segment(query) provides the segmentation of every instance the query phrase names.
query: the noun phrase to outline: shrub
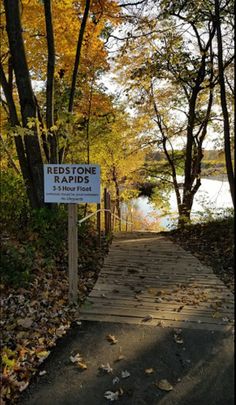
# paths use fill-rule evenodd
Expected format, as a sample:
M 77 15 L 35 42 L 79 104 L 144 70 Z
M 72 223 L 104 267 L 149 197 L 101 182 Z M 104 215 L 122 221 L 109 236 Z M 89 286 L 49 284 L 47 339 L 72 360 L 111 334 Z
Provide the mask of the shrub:
M 0 266 L 0 271 L 1 281 L 16 287 L 25 285 L 28 280 L 29 282 L 30 273 L 34 259 L 34 249 L 30 246 L 24 245 L 26 246 L 21 245 L 19 248 L 19 245 L 14 246 L 14 245 L 7 242 L 2 243 Z
M 0 220 L 2 231 L 12 232 L 15 233 L 22 229 L 26 226 L 29 219 L 30 213 L 29 205 L 27 199 L 24 186 L 22 177 L 16 174 L 13 170 L 9 169 L 8 171 L 2 171 L 1 176 L 1 201 Z

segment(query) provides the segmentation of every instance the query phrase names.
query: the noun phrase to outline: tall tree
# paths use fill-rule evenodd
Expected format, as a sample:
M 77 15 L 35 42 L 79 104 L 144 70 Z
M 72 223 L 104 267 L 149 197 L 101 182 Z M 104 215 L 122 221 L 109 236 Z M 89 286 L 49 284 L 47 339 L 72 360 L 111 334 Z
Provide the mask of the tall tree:
M 4 51 L 1 58 L 0 69 L 0 79 L 5 99 L 1 101 L 6 103 L 9 119 L 15 135 L 16 148 L 20 166 L 26 185 L 29 198 L 32 208 L 43 207 L 43 161 L 53 163 L 62 162 L 66 146 L 65 140 L 60 147 L 60 136 L 55 118 L 55 108 L 54 91 L 56 75 L 67 83 L 66 99 L 67 109 L 67 115 L 64 120 L 66 127 L 72 116 L 73 106 L 78 95 L 76 91 L 76 78 L 79 74 L 80 67 L 80 79 L 83 83 L 90 62 L 89 57 L 93 58 L 98 52 L 102 54 L 96 69 L 101 69 L 101 59 L 105 59 L 106 53 L 103 48 L 103 42 L 100 37 L 107 20 L 117 19 L 119 12 L 117 4 L 113 0 L 96 2 L 89 0 L 77 2 L 70 1 L 53 3 L 49 0 L 45 0 L 42 4 L 35 0 L 30 2 L 17 0 L 4 0 L 4 8 L 2 12 L 3 26 L 5 16 L 6 24 L 7 40 L 4 36 Z M 46 81 L 46 101 L 44 110 L 41 96 L 36 99 L 36 95 L 32 85 L 32 79 Z M 84 54 L 83 48 L 89 42 L 93 43 L 88 54 Z M 77 45 L 74 39 L 77 31 L 78 35 Z M 62 137 L 69 137 L 64 129 Z M 73 70 L 72 83 L 69 78 Z M 18 110 L 18 99 L 20 110 L 20 117 Z M 42 9 L 44 5 L 44 14 Z
M 222 6 L 222 3 L 220 4 L 219 0 L 215 0 L 215 18 L 217 37 L 218 63 L 219 79 L 220 91 L 221 105 L 224 123 L 223 127 L 224 129 L 224 142 L 225 156 L 226 166 L 231 195 L 234 206 L 235 206 L 235 174 L 233 168 L 232 158 L 231 153 L 231 143 L 230 125 L 228 107 L 226 92 L 225 75 L 224 58 L 221 23 L 222 14 L 224 13 L 228 5 L 227 4 Z
M 36 102 L 32 87 L 28 65 L 27 63 L 20 16 L 20 5 L 18 1 L 12 0 L 4 0 L 6 16 L 6 27 L 9 44 L 9 48 L 17 86 L 20 103 L 22 123 L 23 127 L 27 127 L 28 119 L 32 118 L 36 119 L 37 115 L 37 109 Z M 33 208 L 38 208 L 43 206 L 43 173 L 42 158 L 37 128 L 36 128 L 24 137 L 24 146 L 22 141 L 18 156 L 20 160 L 24 155 L 23 159 L 20 163 L 23 172 L 25 176 L 25 180 L 29 198 Z M 2 78 L 4 81 L 4 75 L 2 74 Z M 2 87 L 7 90 L 7 86 Z M 15 126 L 15 121 L 11 123 Z M 14 101 L 12 97 L 11 102 Z
M 201 162 L 204 154 L 203 147 L 214 113 L 214 94 L 217 88 L 218 78 L 215 48 L 216 23 L 211 2 L 195 1 L 174 1 L 164 0 L 159 2 L 150 2 L 143 15 L 143 21 L 138 13 L 141 23 L 136 24 L 135 33 L 131 29 L 126 39 L 126 44 L 120 48 L 121 61 L 119 65 L 119 75 L 125 77 L 124 81 L 130 101 L 134 101 L 135 108 L 139 114 L 146 114 L 154 122 L 153 133 L 156 125 L 156 137 L 157 143 L 165 153 L 174 187 L 179 211 L 179 226 L 183 225 L 189 221 L 194 198 L 201 184 Z M 184 162 L 184 184 L 178 184 L 177 177 L 180 154 L 175 151 L 178 139 L 182 141 L 182 158 Z M 231 61 L 230 57 L 223 68 Z
M 130 198 L 135 195 L 135 186 L 140 176 L 139 171 L 143 164 L 145 154 L 141 147 L 141 143 L 137 136 L 136 122 L 126 113 L 119 108 L 114 113 L 113 121 L 111 121 L 106 134 L 96 141 L 98 142 L 91 147 L 91 156 L 96 155 L 96 161 L 102 165 L 102 178 L 103 182 L 109 189 L 111 193 L 114 206 L 114 213 L 121 219 L 121 203 L 128 194 Z

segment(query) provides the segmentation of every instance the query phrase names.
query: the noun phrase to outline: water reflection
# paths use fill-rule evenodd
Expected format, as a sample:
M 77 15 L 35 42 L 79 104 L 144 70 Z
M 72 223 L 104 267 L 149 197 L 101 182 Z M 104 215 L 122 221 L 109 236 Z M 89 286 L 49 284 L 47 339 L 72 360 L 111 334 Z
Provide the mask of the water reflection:
M 171 192 L 169 196 L 170 211 L 168 215 L 165 215 L 161 210 L 156 208 L 154 204 L 149 201 L 148 197 L 140 197 L 132 200 L 132 201 L 128 208 L 124 203 L 122 207 L 122 216 L 130 221 L 137 222 L 136 229 L 140 228 L 150 227 L 156 230 L 162 229 L 166 230 L 176 226 L 177 220 L 177 206 L 175 193 Z M 196 220 L 200 219 L 201 215 L 209 209 L 216 212 L 220 209 L 233 208 L 228 182 L 224 180 L 202 179 L 202 184 L 198 192 L 195 197 L 191 217 L 192 219 Z M 177 181 L 181 181 L 180 176 Z M 130 207 L 133 207 L 131 213 Z M 153 222 L 153 228 L 151 225 Z

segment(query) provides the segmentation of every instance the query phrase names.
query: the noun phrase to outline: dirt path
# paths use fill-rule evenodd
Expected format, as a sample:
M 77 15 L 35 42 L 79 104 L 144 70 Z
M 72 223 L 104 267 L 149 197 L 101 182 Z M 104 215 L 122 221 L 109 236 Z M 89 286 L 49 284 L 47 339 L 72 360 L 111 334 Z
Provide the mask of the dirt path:
M 234 367 L 233 358 L 232 307 L 233 297 L 212 272 L 210 268 L 201 265 L 198 260 L 166 239 L 154 234 L 142 234 L 138 233 L 115 239 L 105 265 L 96 285 L 80 314 L 81 324 L 73 327 L 70 332 L 57 346 L 42 366 L 43 375 L 38 375 L 20 401 L 20 405 L 105 405 L 111 402 L 103 396 L 110 390 L 114 397 L 118 397 L 117 403 L 128 405 L 198 405 L 202 404 L 229 405 L 234 404 L 233 375 Z M 170 391 L 161 390 L 161 380 L 168 380 Z M 70 361 L 79 353 L 81 358 L 79 365 Z M 82 364 L 88 368 L 82 371 Z M 169 388 L 166 381 L 163 388 Z

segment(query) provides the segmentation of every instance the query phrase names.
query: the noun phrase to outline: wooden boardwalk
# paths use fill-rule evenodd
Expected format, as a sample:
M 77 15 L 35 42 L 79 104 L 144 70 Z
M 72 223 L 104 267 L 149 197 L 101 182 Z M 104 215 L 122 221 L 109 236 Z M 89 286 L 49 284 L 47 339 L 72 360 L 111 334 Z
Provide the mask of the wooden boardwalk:
M 234 316 L 234 296 L 217 276 L 213 273 L 212 269 L 204 265 L 190 253 L 168 239 L 155 233 L 139 233 L 119 233 L 114 239 L 108 255 L 105 260 L 104 266 L 94 287 L 80 311 L 80 320 L 87 320 L 141 324 L 165 327 L 169 326 L 179 328 L 192 328 L 212 330 L 227 330 L 232 327 Z

